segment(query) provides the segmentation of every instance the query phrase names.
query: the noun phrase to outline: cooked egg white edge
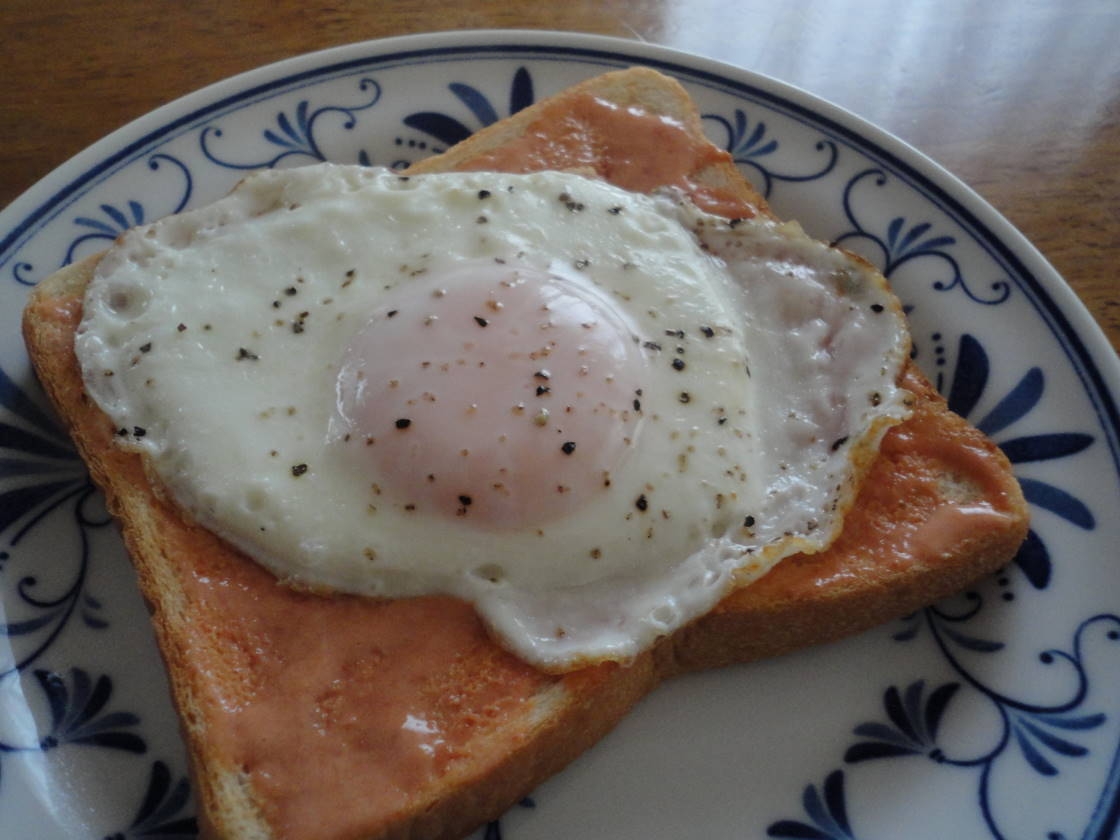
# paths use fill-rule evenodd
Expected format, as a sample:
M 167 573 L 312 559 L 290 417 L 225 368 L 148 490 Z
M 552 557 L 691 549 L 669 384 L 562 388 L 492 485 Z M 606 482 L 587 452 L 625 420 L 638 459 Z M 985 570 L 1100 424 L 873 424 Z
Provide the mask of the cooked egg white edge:
M 76 342 L 89 391 L 192 515 L 282 576 L 295 582 L 383 596 L 444 592 L 471 599 L 507 646 L 541 667 L 559 669 L 597 659 L 626 659 L 714 605 L 732 583 L 763 573 L 784 555 L 823 548 L 832 539 L 853 492 L 852 454 L 876 445 L 886 426 L 905 416 L 904 393 L 895 385 L 907 348 L 899 305 L 871 270 L 789 228 L 762 221 L 732 226 L 670 198 L 648 199 L 570 175 L 500 176 L 482 173 L 402 179 L 385 171 L 326 166 L 259 174 L 218 204 L 131 232 L 102 261 L 87 297 L 86 314 Z M 369 476 L 351 477 L 324 509 L 302 520 L 292 512 L 325 492 L 321 477 L 346 470 L 347 457 L 324 444 L 329 418 L 319 403 L 273 440 L 285 452 L 276 470 L 262 472 L 239 458 L 246 439 L 262 432 L 254 417 L 284 424 L 288 409 L 282 384 L 292 380 L 326 381 L 345 344 L 346 329 L 314 335 L 319 353 L 292 352 L 284 329 L 269 330 L 272 314 L 247 326 L 244 312 L 278 298 L 301 273 L 300 301 L 342 296 L 341 277 L 355 265 L 364 279 L 345 290 L 373 289 L 368 269 L 378 261 L 356 246 L 375 218 L 393 218 L 393 267 L 408 259 L 431 268 L 438 262 L 422 232 L 433 224 L 432 207 L 439 208 L 440 247 L 458 247 L 456 260 L 521 257 L 543 268 L 571 272 L 569 253 L 554 251 L 558 224 L 573 227 L 572 243 L 597 237 L 616 267 L 603 282 L 620 294 L 649 301 L 639 318 L 644 336 L 681 324 L 730 326 L 731 339 L 709 345 L 690 335 L 689 367 L 697 399 L 679 404 L 680 379 L 643 395 L 643 412 L 660 416 L 656 465 L 632 457 L 615 481 L 608 514 L 598 505 L 539 534 L 479 534 L 452 522 L 378 516 L 372 535 L 366 501 L 352 498 Z M 225 386 L 174 395 L 148 383 L 154 350 L 176 345 L 175 366 L 209 383 L 213 358 L 227 354 Z M 509 229 L 479 237 L 469 196 L 497 184 L 519 187 L 503 197 Z M 556 195 L 574 190 L 587 207 L 626 206 L 625 222 L 614 227 L 589 213 L 555 215 Z M 357 295 L 329 312 L 356 329 L 377 297 Z M 280 359 L 280 392 L 256 403 L 260 364 Z M 743 481 L 721 477 L 735 428 L 745 442 L 730 459 L 751 474 Z M 228 464 L 248 480 L 229 488 L 206 477 L 214 464 Z M 386 545 L 411 546 L 420 567 L 386 558 Z M 689 452 L 695 472 L 681 479 L 677 457 L 698 440 L 704 452 Z M 648 485 L 652 509 L 634 515 L 634 490 Z M 829 369 L 852 376 L 850 390 L 832 388 Z M 476 571 L 497 561 L 505 576 L 496 584 Z M 713 427 L 711 412 L 717 402 L 735 420 Z M 228 402 L 233 406 L 214 420 L 206 403 Z M 294 482 L 290 465 L 302 463 L 310 468 Z M 191 290 L 178 299 L 168 291 L 189 282 Z M 222 336 L 220 351 L 198 336 Z M 295 499 L 269 512 L 273 497 Z M 670 508 L 671 519 L 657 522 L 658 511 Z M 257 359 L 234 359 L 241 347 Z M 414 551 L 421 534 L 436 537 Z M 594 548 L 608 563 L 587 560 Z M 343 522 L 363 522 L 356 535 Z

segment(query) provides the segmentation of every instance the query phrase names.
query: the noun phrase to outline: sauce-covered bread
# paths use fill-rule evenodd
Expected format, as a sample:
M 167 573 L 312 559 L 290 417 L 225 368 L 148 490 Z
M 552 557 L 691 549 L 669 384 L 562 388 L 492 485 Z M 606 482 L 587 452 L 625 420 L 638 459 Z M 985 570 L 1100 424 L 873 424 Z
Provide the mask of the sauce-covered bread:
M 36 289 L 26 311 L 25 333 L 37 371 L 119 519 L 153 617 L 187 740 L 204 825 L 214 837 L 455 837 L 490 819 L 588 748 L 660 680 L 684 670 L 748 660 L 864 629 L 954 592 L 1007 561 L 1025 534 L 1026 510 L 1007 463 L 991 442 L 949 411 L 916 370 L 906 364 L 901 383 L 909 392 L 909 419 L 886 432 L 850 511 L 838 540 L 822 553 L 789 556 L 753 585 L 736 588 L 712 610 L 623 664 L 608 662 L 551 676 L 499 647 L 467 603 L 441 595 L 381 601 L 350 595 L 320 595 L 284 585 L 169 499 L 162 481 L 151 477 L 142 450 L 119 446 L 119 427 L 87 397 L 73 344 L 97 258 L 61 271 Z M 721 152 L 703 140 L 692 105 L 677 84 L 649 71 L 636 70 L 600 77 L 492 127 L 414 170 L 581 170 L 641 192 L 668 184 L 691 194 L 698 205 L 730 219 L 769 213 Z M 628 120 L 655 127 L 656 143 L 640 141 Z

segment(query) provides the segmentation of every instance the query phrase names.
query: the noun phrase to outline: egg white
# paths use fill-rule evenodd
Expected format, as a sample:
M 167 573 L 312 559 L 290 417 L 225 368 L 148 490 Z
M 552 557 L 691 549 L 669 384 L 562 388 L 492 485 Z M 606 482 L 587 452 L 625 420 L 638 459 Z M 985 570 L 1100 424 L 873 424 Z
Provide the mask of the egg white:
M 625 660 L 712 607 L 730 587 L 759 576 L 789 553 L 822 550 L 835 537 L 865 462 L 887 426 L 906 416 L 905 393 L 895 385 L 909 346 L 900 309 L 880 278 L 864 264 L 809 239 L 797 227 L 760 220 L 731 223 L 703 213 L 677 196 L 643 197 L 576 175 L 470 173 L 401 177 L 386 170 L 325 165 L 255 174 L 215 204 L 131 231 L 102 259 L 88 292 L 76 346 L 87 389 L 121 431 L 121 443 L 141 450 L 167 489 L 190 514 L 290 583 L 389 598 L 441 592 L 469 599 L 507 647 L 541 667 L 558 670 L 604 659 Z M 640 344 L 647 372 L 633 445 L 600 494 L 558 520 L 519 530 L 492 530 L 397 499 L 337 432 L 336 378 L 347 347 L 388 290 L 466 264 L 518 266 L 560 275 L 610 298 Z M 682 370 L 670 365 L 674 354 L 688 360 Z

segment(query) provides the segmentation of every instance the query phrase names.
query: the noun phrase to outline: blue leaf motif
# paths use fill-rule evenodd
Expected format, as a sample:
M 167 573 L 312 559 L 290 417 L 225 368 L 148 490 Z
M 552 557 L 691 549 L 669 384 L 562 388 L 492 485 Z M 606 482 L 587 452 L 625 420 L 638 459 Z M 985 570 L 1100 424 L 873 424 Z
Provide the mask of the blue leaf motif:
M 105 214 L 111 218 L 119 230 L 124 230 L 130 226 L 127 217 L 113 206 L 106 204 L 102 204 L 101 209 Z
M 1021 725 L 1043 744 L 1062 755 L 1070 757 L 1079 757 L 1088 754 L 1088 749 L 1080 745 L 1071 742 L 1054 734 L 1042 729 L 1037 725 L 1029 721 L 1024 721 Z
M 760 120 L 751 128 L 746 112 L 736 107 L 731 121 L 718 114 L 704 114 L 702 119 L 715 123 L 723 129 L 727 137 L 724 147 L 731 155 L 736 164 L 752 169 L 751 178 L 764 197 L 769 197 L 775 182 L 805 182 L 818 179 L 832 171 L 838 158 L 838 148 L 832 140 L 821 140 L 816 145 L 817 152 L 827 152 L 828 157 L 819 169 L 805 174 L 781 173 L 764 165 L 760 159 L 777 152 L 780 146 L 778 139 L 767 138 L 768 129 L 765 122 Z
M 898 242 L 898 237 L 905 221 L 903 217 L 896 217 L 888 224 L 887 236 L 887 240 L 890 246 L 891 251 L 896 250 Z
M 1027 537 L 1015 556 L 1014 561 L 1024 574 L 1030 584 L 1037 589 L 1043 589 L 1047 587 L 1051 578 L 1052 567 L 1049 552 L 1044 543 L 1032 529 L 1028 531 Z
M 297 145 L 278 135 L 270 129 L 266 129 L 263 135 L 268 141 L 276 145 L 292 149 L 298 149 Z
M 67 495 L 78 486 L 84 485 L 84 481 L 68 481 L 48 482 L 18 487 L 0 494 L 0 530 L 4 530 L 31 512 L 52 500 L 60 500 L 62 496 Z
M 499 118 L 496 111 L 485 96 L 474 87 L 461 83 L 450 83 L 449 89 L 471 112 L 484 127 L 497 122 Z
M 920 755 L 923 751 L 883 742 L 860 742 L 848 748 L 844 755 L 844 761 L 848 763 L 857 763 L 872 759 L 896 757 L 911 755 Z
M 127 212 L 107 203 L 100 205 L 100 209 L 108 221 L 82 216 L 73 219 L 74 225 L 93 231 L 72 240 L 60 265 L 66 265 L 72 262 L 80 246 L 87 242 L 100 240 L 113 241 L 122 233 L 147 221 L 147 215 L 144 207 L 138 200 L 130 199 L 126 203 Z M 184 189 L 176 205 L 169 209 L 173 213 L 178 212 L 186 206 L 193 189 L 193 181 L 189 168 L 176 158 L 165 153 L 157 153 L 148 158 L 147 163 L 148 169 L 154 172 L 160 171 L 165 162 L 175 167 L 184 178 Z
M 402 121 L 405 126 L 434 138 L 446 147 L 468 138 L 476 129 L 443 112 L 426 110 L 406 115 Z M 479 128 L 493 124 L 501 118 L 491 101 L 483 92 L 472 86 L 462 83 L 451 83 L 448 87 L 453 96 L 467 107 Z M 514 73 L 509 94 L 509 113 L 513 114 L 532 104 L 534 95 L 532 79 L 527 69 L 522 67 Z
M 1081 452 L 1093 443 L 1094 438 L 1090 435 L 1081 433 L 1052 433 L 1021 437 L 1000 442 L 1000 447 L 1013 463 L 1021 463 L 1057 459 Z
M 775 823 L 768 827 L 767 835 L 771 837 L 788 838 L 795 840 L 829 840 L 830 836 L 821 830 L 797 821 L 783 820 Z
M 844 794 L 843 771 L 833 771 L 825 780 L 824 787 L 825 801 L 827 805 L 829 816 L 834 820 L 837 827 L 843 831 L 846 835 L 850 835 L 850 827 Z
M 130 838 L 149 838 L 153 840 L 171 840 L 175 838 L 195 838 L 199 831 L 197 821 L 193 816 L 177 816 L 188 804 L 190 791 L 188 781 L 184 778 L 171 785 L 172 777 L 167 765 L 162 761 L 156 760 L 152 765 L 147 791 L 135 818 L 127 829 L 107 836 L 104 840 L 126 840 Z
M 865 737 L 874 738 L 885 743 L 906 748 L 906 752 L 921 752 L 914 749 L 916 743 L 914 739 L 901 733 L 896 729 L 886 724 L 875 722 L 868 722 L 856 726 L 853 733 Z
M 71 446 L 47 438 L 38 433 L 31 433 L 7 423 L 0 422 L 0 448 L 11 449 L 48 458 L 75 460 L 77 455 Z
M 89 628 L 97 630 L 105 629 L 110 626 L 108 622 L 94 615 L 87 610 L 83 610 L 81 616 L 84 624 Z
M 1044 388 L 1044 378 L 1040 368 L 1032 367 L 1012 390 L 983 418 L 974 425 L 989 436 L 994 436 L 1010 425 L 1026 416 L 1040 401 Z
M 0 368 L 0 404 L 35 428 L 53 431 L 56 439 L 61 440 L 67 439 L 63 437 L 53 416 L 44 411 Z M 73 455 L 73 449 L 67 445 L 65 449 L 67 456 Z M 8 446 L 12 445 L 0 439 L 0 446 Z
M 271 146 L 279 147 L 282 151 L 267 159 L 248 162 L 236 162 L 219 158 L 211 148 L 212 141 L 223 136 L 222 128 L 212 125 L 204 127 L 199 136 L 199 142 L 203 155 L 211 162 L 226 168 L 240 170 L 251 170 L 275 166 L 288 157 L 304 157 L 319 161 L 326 159 L 316 139 L 316 123 L 325 114 L 339 114 L 345 117 L 343 128 L 349 131 L 357 125 L 357 113 L 372 107 L 381 99 L 381 86 L 370 78 L 364 78 L 359 81 L 358 89 L 368 94 L 372 90 L 372 98 L 355 105 L 328 105 L 312 110 L 310 101 L 305 99 L 297 103 L 294 112 L 294 119 L 282 110 L 275 115 L 276 129 L 266 127 L 260 134 Z
M 309 115 L 309 100 L 301 100 L 297 106 L 297 120 L 299 127 L 300 136 L 305 137 L 310 137 L 311 131 L 311 121 Z
M 952 410 L 967 417 L 976 409 L 989 382 L 990 365 L 987 353 L 977 339 L 966 333 L 959 338 L 957 361 L 947 400 Z M 1082 452 L 1094 443 L 1093 436 L 1078 432 L 1057 432 L 1022 436 L 1009 439 L 995 439 L 1012 464 L 1019 464 L 1058 459 Z M 1045 380 L 1042 370 L 1033 365 L 984 418 L 975 424 L 980 430 L 995 437 L 1024 417 L 1040 403 L 1044 392 Z M 1041 480 L 1020 476 L 1019 481 L 1026 500 L 1031 504 L 1049 511 L 1086 530 L 1096 528 L 1096 520 L 1088 506 L 1070 493 Z M 1051 555 L 1037 532 L 1031 529 L 1014 560 L 1034 588 L 1043 590 L 1049 584 L 1052 572 Z
M 927 754 L 937 757 L 936 736 L 945 712 L 959 688 L 959 683 L 949 683 L 939 686 L 926 697 L 924 680 L 912 682 L 902 693 L 896 686 L 891 686 L 884 692 L 883 703 L 890 724 L 871 722 L 859 724 L 853 731 L 857 736 L 874 740 L 857 742 L 845 752 L 844 760 L 850 764 L 880 758 Z
M 1035 717 L 1051 726 L 1069 730 L 1086 730 L 1098 727 L 1106 721 L 1107 717 L 1102 712 L 1083 716 L 1065 716 L 1040 714 Z
M 1035 747 L 1020 728 L 1015 728 L 1014 733 L 1017 742 L 1025 758 L 1036 771 L 1045 776 L 1055 776 L 1058 772 L 1057 768 L 1043 756 L 1039 750 Z
M 897 641 L 908 641 L 915 638 L 920 628 L 920 613 L 912 613 L 899 620 L 905 625 L 903 629 L 893 634 L 892 638 Z
M 1087 530 L 1095 529 L 1096 523 L 1095 518 L 1086 505 L 1074 496 L 1048 483 L 1028 478 L 1020 478 L 1019 480 L 1026 499 L 1032 504 L 1055 513 L 1075 525 Z
M 986 640 L 964 634 L 947 627 L 942 632 L 963 648 L 974 652 L 987 653 L 992 653 L 1000 650 L 1005 647 L 1005 643 Z
M 57 616 L 57 611 L 44 613 L 34 618 L 23 621 L 10 623 L 0 624 L 0 632 L 7 636 L 17 636 L 31 633 L 45 626 L 54 621 Z
M 122 730 L 139 724 L 139 717 L 129 712 L 111 712 L 98 717 L 109 701 L 112 691 L 112 684 L 108 675 L 103 675 L 94 683 L 82 668 L 72 668 L 70 672 L 70 688 L 59 674 L 37 669 L 34 674 L 46 694 L 51 714 L 51 725 L 49 733 L 42 741 L 42 748 L 47 749 L 65 743 L 101 746 L 141 754 L 147 750 L 144 740 L 134 733 Z
M 950 702 L 961 686 L 957 683 L 949 683 L 941 686 L 932 692 L 926 705 L 925 720 L 926 734 L 931 743 L 935 743 L 941 720 Z
M 905 252 L 908 248 L 931 228 L 931 223 L 920 223 L 914 226 L 902 240 L 898 245 L 900 251 Z
M 900 693 L 896 687 L 892 686 L 887 689 L 884 698 L 884 707 L 891 721 L 912 743 L 921 744 L 921 737 L 915 728 L 906 708 L 901 701 Z M 916 684 L 921 691 L 921 681 Z
M 509 112 L 512 116 L 535 102 L 535 93 L 531 75 L 526 68 L 522 67 L 515 72 L 511 88 L 509 106 Z
M 814 785 L 807 785 L 802 794 L 802 806 L 812 824 L 791 820 L 782 820 L 769 825 L 767 835 L 771 837 L 823 840 L 855 840 L 850 827 L 845 799 L 843 771 L 835 770 L 826 777 L 823 787 L 823 796 Z
M 425 111 L 408 115 L 403 120 L 405 125 L 435 138 L 447 146 L 453 145 L 470 136 L 472 132 L 468 127 L 458 120 L 442 113 Z
M 51 728 L 52 732 L 60 727 L 64 718 L 69 698 L 69 692 L 65 683 L 60 676 L 54 673 L 39 670 L 34 673 L 47 697 L 51 714 Z
M 856 207 L 856 199 L 861 187 L 867 183 L 882 188 L 889 182 L 888 174 L 880 168 L 868 168 L 851 177 L 843 190 L 843 203 L 844 213 L 852 227 L 835 238 L 834 242 L 839 245 L 851 240 L 860 240 L 877 248 L 880 255 L 880 269 L 889 279 L 909 262 L 920 259 L 938 261 L 951 272 L 948 280 L 940 279 L 931 284 L 934 289 L 940 291 L 960 289 L 973 301 L 987 305 L 996 305 L 1005 301 L 1011 293 L 1011 284 L 1004 279 L 990 283 L 991 298 L 980 297 L 971 287 L 962 274 L 960 264 L 949 250 L 958 243 L 952 235 L 934 235 L 925 238 L 933 229 L 930 222 L 919 222 L 906 231 L 906 218 L 899 216 L 891 218 L 882 234 L 864 224 L 860 219 Z
M 950 409 L 961 416 L 968 417 L 975 408 L 987 384 L 990 372 L 988 356 L 978 341 L 969 334 L 963 334 L 960 339 L 957 360 L 949 395 L 947 399 Z
M 78 217 L 73 220 L 75 224 L 92 229 L 109 237 L 115 237 L 120 231 L 120 229 L 103 221 L 87 217 Z

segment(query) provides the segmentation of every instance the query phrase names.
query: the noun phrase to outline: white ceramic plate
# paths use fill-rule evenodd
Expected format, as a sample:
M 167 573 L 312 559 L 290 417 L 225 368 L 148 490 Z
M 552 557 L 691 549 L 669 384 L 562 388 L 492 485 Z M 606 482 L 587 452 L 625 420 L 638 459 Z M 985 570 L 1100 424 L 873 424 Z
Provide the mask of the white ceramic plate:
M 918 360 L 956 408 L 995 437 L 1015 463 L 1034 514 L 1032 535 L 1015 563 L 971 593 L 853 639 L 768 662 L 683 679 L 656 692 L 603 743 L 484 833 L 509 840 L 556 838 L 1036 838 L 1046 840 L 1112 837 L 1120 820 L 1120 685 L 1120 459 L 1117 357 L 1060 278 L 1015 230 L 959 182 L 890 136 L 804 93 L 737 68 L 639 43 L 557 33 L 483 32 L 411 37 L 344 47 L 272 65 L 202 90 L 140 119 L 78 155 L 5 210 L 0 225 L 0 836 L 16 838 L 183 837 L 196 832 L 183 752 L 145 614 L 115 530 L 35 384 L 17 330 L 27 288 L 63 264 L 103 248 L 124 227 L 218 198 L 249 168 L 329 160 L 398 166 L 440 149 L 519 107 L 602 70 L 643 62 L 678 77 L 696 97 L 713 140 L 726 147 L 782 215 L 797 217 L 817 236 L 857 249 L 884 268 L 911 313 Z

